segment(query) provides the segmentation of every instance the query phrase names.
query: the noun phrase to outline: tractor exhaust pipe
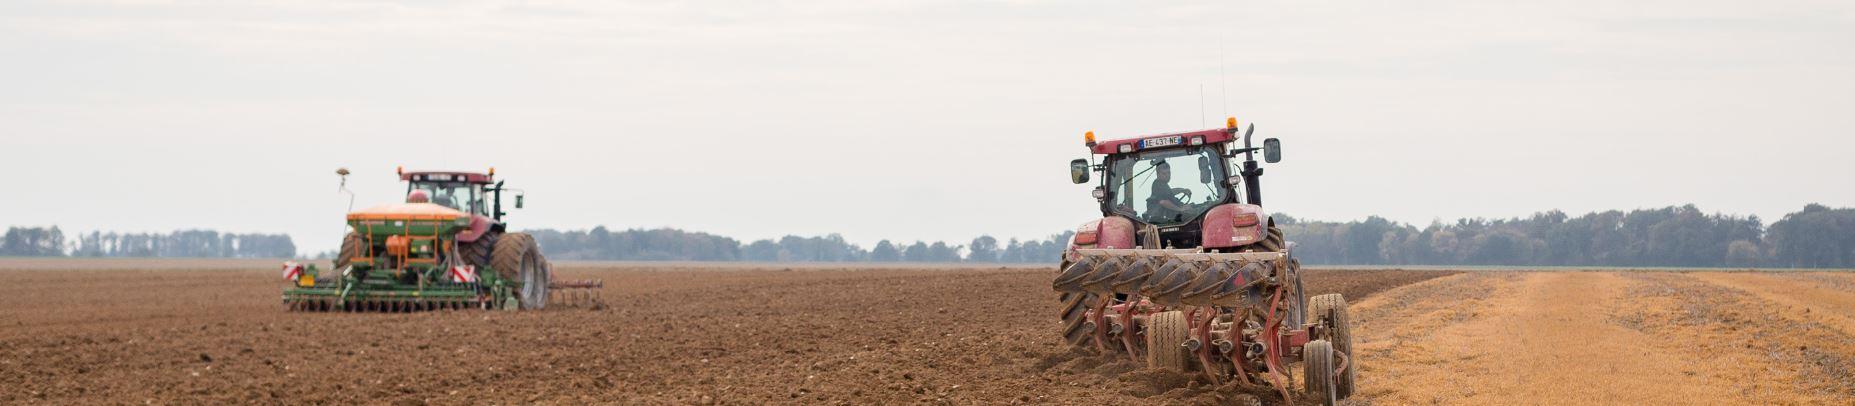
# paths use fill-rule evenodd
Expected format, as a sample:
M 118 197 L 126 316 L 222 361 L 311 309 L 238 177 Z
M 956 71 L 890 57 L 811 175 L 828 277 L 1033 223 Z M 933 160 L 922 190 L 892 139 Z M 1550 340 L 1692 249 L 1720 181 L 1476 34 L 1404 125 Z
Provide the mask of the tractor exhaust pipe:
M 1245 161 L 1240 174 L 1245 184 L 1246 204 L 1262 205 L 1260 178 L 1263 172 L 1254 158 L 1255 149 L 1252 144 L 1252 140 L 1255 124 L 1251 123 L 1243 135 Z

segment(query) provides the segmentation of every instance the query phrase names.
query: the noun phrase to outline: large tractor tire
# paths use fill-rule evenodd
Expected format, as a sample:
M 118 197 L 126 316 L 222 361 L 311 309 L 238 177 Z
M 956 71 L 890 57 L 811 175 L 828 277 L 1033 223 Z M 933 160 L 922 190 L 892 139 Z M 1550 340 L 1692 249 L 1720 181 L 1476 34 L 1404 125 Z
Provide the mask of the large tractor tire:
M 1308 318 L 1307 310 L 1308 304 L 1300 272 L 1301 268 L 1298 259 L 1290 258 L 1290 269 L 1286 273 L 1292 281 L 1289 293 L 1292 297 L 1287 298 L 1289 307 L 1287 318 L 1289 325 L 1296 326 L 1306 325 Z
M 1094 330 L 1087 328 L 1086 311 L 1093 309 L 1103 298 L 1092 293 L 1076 292 L 1065 292 L 1060 294 L 1059 300 L 1062 304 L 1062 311 L 1060 316 L 1062 321 L 1062 332 L 1066 342 L 1079 346 L 1088 345 L 1094 341 Z
M 496 245 L 503 233 L 491 230 L 472 242 L 458 244 L 458 249 L 463 260 L 469 264 L 481 268 L 493 267 L 493 257 Z
M 1265 238 L 1261 241 L 1239 247 L 1238 252 L 1270 252 L 1283 251 L 1287 248 L 1285 237 L 1282 231 L 1274 225 L 1273 220 L 1271 220 L 1267 228 Z
M 338 270 L 349 265 L 353 259 L 359 256 L 364 255 L 365 247 L 362 247 L 363 241 L 361 237 L 356 232 L 349 232 L 344 238 L 337 255 L 333 263 L 333 269 Z
M 1304 386 L 1308 400 L 1327 406 L 1335 405 L 1340 397 L 1336 391 L 1336 380 L 1334 375 L 1335 359 L 1333 346 L 1327 340 L 1315 340 L 1306 343 L 1303 349 L 1304 377 Z
M 1335 377 L 1337 397 L 1343 399 L 1348 397 L 1354 392 L 1358 356 L 1353 350 L 1350 329 L 1350 318 L 1344 297 L 1340 294 L 1327 294 L 1316 296 L 1309 301 L 1309 315 L 1316 318 L 1326 318 L 1331 325 L 1327 339 L 1331 344 L 1333 350 L 1348 357 L 1349 361 L 1344 372 Z
M 1147 365 L 1152 368 L 1184 372 L 1189 370 L 1188 361 L 1195 355 L 1183 345 L 1190 336 L 1190 327 L 1184 313 L 1180 311 L 1167 311 L 1154 314 L 1148 318 L 1145 334 L 1147 353 Z
M 496 272 L 506 280 L 512 281 L 521 310 L 538 310 L 546 307 L 551 270 L 531 236 L 524 233 L 510 233 L 502 235 L 496 242 L 491 263 Z
M 1062 323 L 1062 333 L 1065 341 L 1076 346 L 1089 346 L 1095 341 L 1094 330 L 1086 327 L 1087 312 L 1093 309 L 1104 300 L 1112 300 L 1093 293 L 1081 292 L 1061 292 L 1058 299 L 1062 308 L 1059 316 Z M 1065 260 L 1060 263 L 1058 273 L 1072 265 L 1069 261 Z M 1123 347 L 1119 345 L 1110 345 L 1109 350 L 1117 350 Z

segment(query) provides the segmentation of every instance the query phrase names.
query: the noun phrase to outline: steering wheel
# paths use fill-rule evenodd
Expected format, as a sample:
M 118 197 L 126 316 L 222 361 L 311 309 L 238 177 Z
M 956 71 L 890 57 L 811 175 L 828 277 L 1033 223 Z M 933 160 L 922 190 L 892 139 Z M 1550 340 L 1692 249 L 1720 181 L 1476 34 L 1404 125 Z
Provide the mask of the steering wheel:
M 1192 195 L 1192 191 L 1189 189 L 1181 188 L 1176 190 L 1173 196 L 1176 200 L 1182 204 L 1189 204 L 1188 202 Z

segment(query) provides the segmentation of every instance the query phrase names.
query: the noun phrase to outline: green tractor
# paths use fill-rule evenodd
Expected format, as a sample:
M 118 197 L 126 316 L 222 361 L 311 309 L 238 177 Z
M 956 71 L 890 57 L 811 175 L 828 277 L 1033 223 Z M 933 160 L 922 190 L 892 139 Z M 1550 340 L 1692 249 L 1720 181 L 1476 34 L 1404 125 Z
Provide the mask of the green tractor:
M 292 285 L 283 291 L 283 300 L 289 309 L 300 311 L 357 311 L 398 312 L 449 309 L 541 309 L 547 306 L 551 288 L 597 288 L 600 283 L 582 281 L 558 283 L 552 280 L 552 269 L 531 235 L 504 231 L 502 197 L 506 189 L 501 181 L 493 180 L 494 168 L 487 173 L 459 172 L 398 172 L 408 188 L 406 201 L 350 212 L 347 216 L 348 232 L 334 261 L 332 275 L 321 275 L 315 267 L 286 262 L 282 273 Z M 522 208 L 523 195 L 514 196 L 514 208 Z

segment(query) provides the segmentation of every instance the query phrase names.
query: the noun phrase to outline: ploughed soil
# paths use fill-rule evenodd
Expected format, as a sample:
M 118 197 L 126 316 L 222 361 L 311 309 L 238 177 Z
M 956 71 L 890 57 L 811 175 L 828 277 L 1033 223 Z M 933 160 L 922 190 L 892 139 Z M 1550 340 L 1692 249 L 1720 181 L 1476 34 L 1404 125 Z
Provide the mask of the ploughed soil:
M 533 312 L 450 311 L 408 314 L 293 313 L 285 311 L 278 298 L 283 283 L 269 266 L 246 270 L 207 261 L 150 261 L 146 268 L 115 261 L 91 265 L 75 260 L 0 265 L 0 404 L 43 403 L 461 403 L 825 404 L 956 403 L 960 404 L 1219 403 L 1242 398 L 1206 387 L 1189 375 L 1142 369 L 1138 363 L 1067 346 L 1058 340 L 1051 268 L 866 268 L 605 264 L 562 264 L 557 279 L 603 279 L 602 304 Z M 1309 271 L 1305 280 L 1310 294 L 1341 292 L 1357 303 L 1396 287 L 1454 274 L 1440 271 Z M 1428 401 L 1387 390 L 1370 373 L 1400 370 L 1367 366 L 1360 375 L 1366 394 L 1398 400 Z M 1810 353 L 1842 360 L 1839 346 Z

